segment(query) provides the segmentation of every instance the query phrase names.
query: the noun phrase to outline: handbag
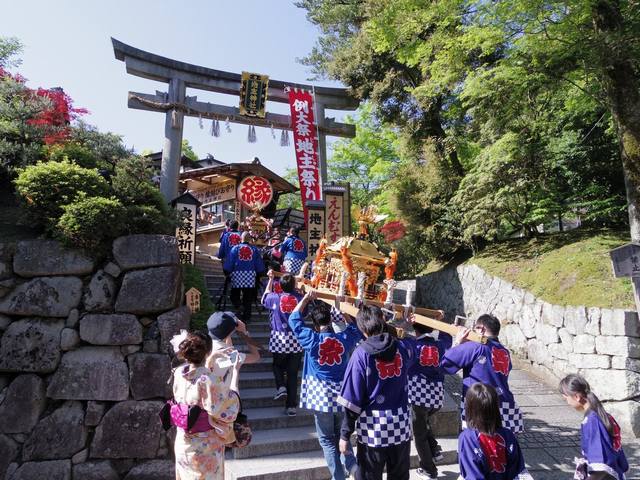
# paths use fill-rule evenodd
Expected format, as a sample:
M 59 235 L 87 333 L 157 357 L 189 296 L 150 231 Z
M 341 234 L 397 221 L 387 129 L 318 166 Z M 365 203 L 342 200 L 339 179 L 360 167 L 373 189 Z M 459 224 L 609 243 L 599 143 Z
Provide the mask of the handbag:
M 247 416 L 242 411 L 242 402 L 240 396 L 236 392 L 240 406 L 239 412 L 234 422 L 233 427 L 235 437 L 235 441 L 227 445 L 229 448 L 242 448 L 248 446 L 252 439 L 252 431 Z

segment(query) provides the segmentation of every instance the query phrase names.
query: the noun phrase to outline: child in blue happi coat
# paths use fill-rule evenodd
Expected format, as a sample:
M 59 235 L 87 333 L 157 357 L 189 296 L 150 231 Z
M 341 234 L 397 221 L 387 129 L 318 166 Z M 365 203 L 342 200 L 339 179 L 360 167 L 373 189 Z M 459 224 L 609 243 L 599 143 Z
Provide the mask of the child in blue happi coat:
M 409 480 L 411 427 L 407 388 L 408 373 L 414 362 L 414 352 L 407 342 L 399 340 L 389 333 L 381 309 L 375 306 L 363 305 L 356 316 L 357 326 L 366 339 L 355 349 L 349 362 L 338 401 L 345 409 L 345 416 L 341 430 L 340 450 L 346 452 L 351 434 L 357 430 L 358 480 L 382 480 L 385 467 L 388 479 Z
M 486 345 L 468 340 L 469 329 L 461 329 L 456 338 L 457 346 L 455 345 L 445 353 L 441 366 L 445 373 L 454 374 L 460 370 L 463 370 L 463 389 L 462 393 L 464 398 L 469 387 L 478 381 L 496 388 L 499 398 L 499 408 L 502 418 L 502 425 L 516 433 L 524 432 L 524 421 L 520 410 L 508 386 L 508 377 L 512 367 L 509 350 L 499 342 L 500 322 L 494 315 L 484 314 L 476 320 L 473 329 L 476 333 L 488 337 Z M 461 411 L 462 427 L 466 428 L 466 413 L 463 403 Z
M 437 469 L 435 462 L 443 459 L 442 450 L 432 432 L 430 421 L 431 417 L 442 408 L 444 399 L 444 374 L 440 368 L 440 364 L 447 349 L 451 346 L 452 337 L 444 332 L 439 332 L 437 341 L 432 335 L 434 329 L 417 323 L 412 323 L 416 336 L 411 344 L 414 352 L 415 362 L 413 367 L 409 372 L 408 392 L 409 400 L 412 410 L 412 423 L 414 439 L 419 459 L 419 467 L 416 473 L 419 478 L 430 479 L 437 478 Z
M 581 443 L 583 459 L 579 459 L 574 478 L 582 480 L 624 480 L 625 474 L 629 469 L 629 465 L 622 447 L 621 434 L 620 428 L 615 419 L 606 412 L 597 396 L 592 392 L 589 384 L 581 375 L 571 374 L 561 380 L 559 389 L 568 405 L 585 414 L 581 427 Z
M 241 243 L 241 233 L 238 231 L 239 225 L 238 221 L 234 220 L 229 223 L 228 228 L 224 231 L 220 239 L 220 247 L 218 251 L 217 256 L 220 260 L 224 261 L 226 257 L 229 253 L 232 248 L 237 245 Z
M 299 227 L 292 227 L 289 230 L 286 238 L 279 248 L 281 254 L 283 259 L 283 270 L 294 275 L 298 275 L 302 266 L 306 260 L 307 256 L 307 247 L 304 241 L 299 237 L 300 229 Z
M 467 389 L 465 397 L 465 407 L 467 428 L 463 430 L 458 439 L 458 450 L 460 473 L 460 478 L 466 480 L 531 480 L 531 476 L 525 468 L 525 461 L 518 443 L 514 434 L 511 430 L 502 426 L 502 420 L 499 408 L 499 398 L 497 392 L 492 386 L 479 383 L 475 383 Z
M 306 295 L 293 311 L 289 318 L 289 324 L 305 353 L 300 401 L 300 407 L 313 410 L 318 437 L 333 480 L 345 480 L 344 468 L 352 475 L 357 469 L 356 461 L 349 446 L 341 460 L 339 448 L 340 430 L 343 417 L 343 409 L 337 402 L 350 353 L 362 337 L 358 329 L 350 322 L 342 332 L 335 332 L 332 327 L 332 309 L 327 303 L 315 301 L 315 295 L 312 291 Z M 307 318 L 312 320 L 313 328 L 305 326 L 301 313 L 307 309 Z
M 281 293 L 274 292 L 274 272 L 270 269 L 267 274 L 269 279 L 262 298 L 262 305 L 271 311 L 271 329 L 269 341 L 269 350 L 272 354 L 273 362 L 273 369 L 276 385 L 274 400 L 286 397 L 285 407 L 287 416 L 296 416 L 298 376 L 303 351 L 288 323 L 289 317 L 299 303 L 302 298 L 302 294 L 296 290 L 296 278 L 287 273 L 281 277 L 279 283 Z

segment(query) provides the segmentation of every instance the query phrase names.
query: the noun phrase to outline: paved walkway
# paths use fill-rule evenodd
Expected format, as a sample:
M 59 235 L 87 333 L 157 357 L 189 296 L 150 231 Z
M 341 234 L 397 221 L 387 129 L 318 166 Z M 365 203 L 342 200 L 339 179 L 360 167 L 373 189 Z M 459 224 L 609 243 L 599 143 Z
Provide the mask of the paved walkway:
M 514 369 L 509 378 L 510 387 L 525 416 L 525 433 L 518 435 L 518 440 L 523 451 L 528 469 L 535 480 L 569 480 L 573 478 L 573 458 L 580 454 L 580 425 L 582 415 L 566 405 L 566 404 L 554 385 L 549 385 L 528 372 Z M 627 480 L 640 480 L 640 440 L 633 438 L 625 438 L 622 443 L 630 465 L 630 470 L 627 474 Z M 459 403 L 461 396 L 461 382 L 459 377 L 447 377 L 446 388 Z M 439 466 L 439 479 L 448 480 L 456 480 L 460 472 L 456 465 Z M 410 479 L 418 479 L 414 470 Z

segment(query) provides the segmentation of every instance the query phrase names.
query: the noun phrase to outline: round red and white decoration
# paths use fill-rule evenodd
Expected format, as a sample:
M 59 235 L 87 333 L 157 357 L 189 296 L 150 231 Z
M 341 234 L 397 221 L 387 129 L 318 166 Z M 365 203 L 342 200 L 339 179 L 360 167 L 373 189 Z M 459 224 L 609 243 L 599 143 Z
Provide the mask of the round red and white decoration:
M 237 190 L 238 197 L 245 206 L 253 210 L 261 210 L 271 203 L 274 196 L 274 190 L 271 184 L 266 178 L 259 176 L 247 176 L 239 184 Z

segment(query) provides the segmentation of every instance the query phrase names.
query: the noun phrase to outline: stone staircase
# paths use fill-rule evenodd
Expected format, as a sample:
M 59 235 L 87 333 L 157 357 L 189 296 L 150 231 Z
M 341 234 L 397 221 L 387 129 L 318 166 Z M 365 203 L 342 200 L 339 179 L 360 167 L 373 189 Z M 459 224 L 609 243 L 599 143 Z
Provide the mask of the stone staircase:
M 260 361 L 255 364 L 249 364 L 242 367 L 240 381 L 240 390 L 244 413 L 248 416 L 253 432 L 253 438 L 249 447 L 227 450 L 225 468 L 227 480 L 328 480 L 330 476 L 316 436 L 313 413 L 299 408 L 296 417 L 285 416 L 283 399 L 273 400 L 275 385 L 271 365 L 271 354 L 266 350 L 269 336 L 269 314 L 260 307 L 254 308 L 252 318 L 248 325 L 250 335 L 265 347 Z M 456 453 L 459 418 L 458 407 L 449 395 L 445 394 L 445 406 L 434 419 L 433 428 L 446 456 L 442 463 L 457 463 Z M 198 254 L 196 264 L 204 273 L 208 291 L 215 305 L 224 283 L 224 278 L 220 262 Z M 417 454 L 412 446 L 411 468 L 417 468 Z M 239 339 L 233 338 L 239 351 L 246 351 L 246 345 Z
M 245 365 L 241 371 L 240 388 L 244 411 L 248 416 L 253 432 L 253 438 L 251 444 L 245 448 L 228 450 L 225 467 L 227 480 L 325 480 L 331 478 L 317 439 L 312 412 L 300 408 L 296 417 L 289 417 L 284 414 L 284 400 L 273 401 L 275 385 L 271 369 L 271 356 L 269 352 L 263 352 L 263 357 L 257 364 Z M 457 463 L 457 436 L 459 424 L 459 412 L 453 399 L 446 393 L 445 406 L 434 419 L 433 428 L 443 448 L 445 458 L 442 463 Z M 269 328 L 268 317 L 263 311 L 255 312 L 248 328 L 252 336 L 266 346 L 268 340 Z M 412 447 L 412 468 L 417 468 L 417 454 Z M 239 340 L 236 345 L 241 352 L 247 347 Z

